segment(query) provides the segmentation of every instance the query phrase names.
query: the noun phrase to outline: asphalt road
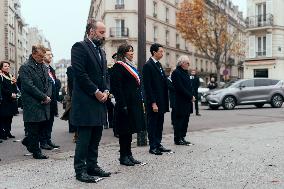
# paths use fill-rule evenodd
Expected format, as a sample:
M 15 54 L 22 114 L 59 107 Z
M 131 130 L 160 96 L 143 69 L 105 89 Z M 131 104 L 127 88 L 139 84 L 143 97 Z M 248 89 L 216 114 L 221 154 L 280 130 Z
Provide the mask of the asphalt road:
M 277 109 L 272 108 L 268 105 L 263 106 L 265 107 L 259 109 L 252 106 L 240 106 L 233 110 L 224 110 L 221 108 L 218 110 L 210 110 L 205 106 L 201 106 L 200 112 L 203 116 L 195 116 L 195 114 L 192 114 L 189 125 L 189 131 L 205 130 L 208 129 L 217 128 L 236 127 L 251 124 L 284 121 L 284 107 Z M 12 134 L 16 136 L 16 139 L 10 139 L 0 144 L 0 157 L 2 160 L 0 164 L 6 164 L 19 161 L 30 158 L 32 157 L 24 155 L 28 153 L 24 147 L 19 140 L 23 139 L 24 135 L 22 116 L 22 112 L 20 109 L 20 114 L 14 117 L 12 125 Z M 56 117 L 55 121 L 52 135 L 54 143 L 55 143 L 61 146 L 60 149 L 51 151 L 44 151 L 44 153 L 48 154 L 65 152 L 74 150 L 75 146 L 72 142 L 73 134 L 68 133 L 68 125 L 66 121 L 63 121 Z M 104 130 L 101 145 L 117 144 L 118 140 L 117 138 L 113 137 L 113 133 L 111 129 Z M 168 134 L 173 132 L 170 119 L 170 113 L 167 113 L 165 117 L 164 132 Z M 60 103 L 59 105 L 60 109 L 62 106 Z

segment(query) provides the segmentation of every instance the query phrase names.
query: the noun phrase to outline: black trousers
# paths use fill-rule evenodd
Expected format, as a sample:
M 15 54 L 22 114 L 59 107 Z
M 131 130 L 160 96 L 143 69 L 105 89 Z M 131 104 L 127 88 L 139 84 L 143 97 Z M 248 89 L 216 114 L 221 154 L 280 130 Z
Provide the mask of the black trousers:
M 131 149 L 132 135 L 133 134 L 120 134 L 119 137 L 120 151 L 120 155 L 121 157 L 126 156 L 128 156 L 132 155 Z
M 11 128 L 12 120 L 13 116 L 6 116 L 2 117 L 1 115 L 0 120 L 0 133 L 1 137 L 4 137 L 10 134 L 11 130 Z
M 188 115 L 177 115 L 176 118 L 176 124 L 174 128 L 174 137 L 175 141 L 177 141 L 181 139 L 182 138 L 186 137 L 187 129 L 188 129 L 188 125 L 190 114 Z
M 24 139 L 28 145 L 27 144 L 28 148 L 33 152 L 31 153 L 41 153 L 41 150 L 39 146 L 40 138 L 41 134 L 43 131 L 43 127 L 45 126 L 46 122 L 47 121 L 43 121 L 41 122 L 25 122 L 25 126 L 27 131 L 27 135 Z
M 101 139 L 102 134 L 103 126 L 78 126 L 78 140 L 76 143 L 75 155 L 74 160 L 74 167 L 76 175 L 80 174 L 87 171 L 88 169 L 92 169 L 96 167 L 97 167 L 98 149 L 99 143 Z
M 195 96 L 195 100 L 196 99 L 194 103 L 195 105 L 195 110 L 196 114 L 199 114 L 199 107 L 198 100 L 198 96 L 199 95 Z
M 161 146 L 162 137 L 164 118 L 164 113 L 159 113 L 149 112 L 151 113 L 147 113 L 147 129 L 149 142 L 150 148 L 150 150 L 152 150 Z
M 173 106 L 171 113 L 171 123 L 173 127 L 174 127 L 174 126 L 176 123 L 176 110 Z
M 54 121 L 54 115 L 51 115 L 49 120 L 45 121 L 43 127 L 42 125 L 42 130 L 40 136 L 40 144 L 43 145 L 48 143 L 51 142 L 51 137 L 52 129 Z

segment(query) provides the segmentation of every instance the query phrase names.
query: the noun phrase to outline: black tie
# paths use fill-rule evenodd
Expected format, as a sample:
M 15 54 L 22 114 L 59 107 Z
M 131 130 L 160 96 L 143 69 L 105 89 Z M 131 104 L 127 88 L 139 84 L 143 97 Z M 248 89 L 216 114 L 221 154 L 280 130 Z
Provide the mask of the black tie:
M 158 61 L 156 62 L 160 70 L 162 76 L 164 77 L 164 74 L 162 66 L 160 62 Z

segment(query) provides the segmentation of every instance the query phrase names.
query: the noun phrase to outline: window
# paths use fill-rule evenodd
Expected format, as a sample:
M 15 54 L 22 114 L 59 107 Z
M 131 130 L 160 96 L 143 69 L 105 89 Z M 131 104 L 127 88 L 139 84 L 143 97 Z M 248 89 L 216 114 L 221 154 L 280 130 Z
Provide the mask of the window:
M 115 21 L 116 23 L 115 36 L 119 37 L 121 36 L 125 36 L 125 21 L 122 19 L 116 19 Z
M 176 48 L 180 49 L 178 48 L 180 48 L 180 43 L 179 34 L 176 34 Z
M 170 55 L 168 51 L 166 54 L 166 67 L 169 67 L 170 65 Z
M 248 81 L 243 81 L 240 85 L 240 86 L 247 87 L 253 87 L 254 85 L 254 81 L 252 80 L 246 80 Z
M 254 78 L 268 78 L 268 69 L 254 69 Z
M 266 36 L 260 36 L 262 37 L 257 37 L 257 49 L 256 56 L 266 56 Z
M 158 27 L 154 26 L 153 34 L 154 40 L 153 38 L 154 42 L 157 42 L 157 28 Z
M 124 9 L 124 0 L 116 0 L 115 9 Z
M 169 9 L 170 8 L 166 7 L 166 20 L 164 21 L 169 22 Z
M 257 25 L 259 26 L 263 26 L 265 24 L 266 20 L 266 3 L 261 3 L 256 5 L 257 19 Z
M 169 32 L 170 31 L 166 30 L 166 45 L 169 45 Z
M 254 84 L 254 86 L 257 86 L 255 87 L 260 86 L 270 86 L 271 84 L 271 80 L 267 79 L 255 79 Z
M 155 17 L 156 19 L 157 15 L 157 2 L 154 1 L 153 4 L 153 17 Z

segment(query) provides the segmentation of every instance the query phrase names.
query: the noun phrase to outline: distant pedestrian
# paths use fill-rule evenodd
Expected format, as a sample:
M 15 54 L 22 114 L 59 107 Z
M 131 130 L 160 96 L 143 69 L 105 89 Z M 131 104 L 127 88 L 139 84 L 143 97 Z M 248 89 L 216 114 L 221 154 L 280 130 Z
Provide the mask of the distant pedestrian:
M 74 162 L 74 166 L 76 175 L 76 179 L 82 182 L 96 182 L 97 177 L 107 177 L 111 175 L 111 173 L 105 171 L 98 166 L 98 147 L 101 139 L 103 127 L 107 124 L 107 111 L 105 103 L 108 97 L 109 91 L 109 80 L 107 72 L 107 64 L 105 51 L 101 47 L 102 44 L 105 38 L 106 27 L 101 21 L 87 23 L 86 32 L 87 36 L 84 41 L 78 42 L 73 45 L 71 52 L 71 61 L 74 79 L 73 83 L 72 104 L 70 118 L 71 124 L 78 128 L 78 140 L 76 144 Z
M 191 142 L 185 140 L 185 139 L 187 132 L 190 114 L 193 112 L 193 102 L 196 100 L 193 94 L 193 89 L 191 80 L 188 71 L 190 65 L 190 61 L 188 57 L 184 55 L 178 58 L 176 69 L 173 71 L 172 76 L 173 85 L 175 89 L 176 93 L 176 124 L 174 128 L 174 143 L 177 145 L 191 145 Z
M 134 54 L 134 50 L 132 46 L 128 44 L 123 44 L 118 47 L 116 55 L 116 62 L 112 68 L 111 83 L 111 89 L 114 96 L 116 100 L 115 111 L 115 127 L 117 132 L 119 136 L 120 152 L 120 159 L 119 157 L 120 164 L 128 166 L 133 166 L 136 164 L 140 164 L 141 162 L 133 158 L 132 152 L 131 150 L 132 134 L 140 132 L 145 126 L 145 122 L 143 106 L 143 101 L 141 83 L 141 79 L 137 70 L 135 63 L 133 62 Z
M 218 86 L 216 82 L 214 77 L 212 77 L 208 83 L 207 88 L 208 86 L 209 90 L 212 90 L 217 88 Z
M 13 116 L 17 113 L 18 109 L 17 104 L 17 94 L 18 92 L 15 77 L 10 74 L 10 62 L 6 61 L 1 61 L 0 64 L 0 68 L 2 73 L 1 78 L 1 84 L 2 102 L 0 105 L 0 139 L 14 138 L 16 137 L 11 134 L 11 127 Z
M 39 146 L 40 134 L 47 121 L 50 119 L 50 104 L 51 100 L 52 90 L 49 80 L 48 72 L 48 68 L 43 64 L 43 61 L 46 51 L 45 47 L 41 45 L 33 45 L 32 48 L 32 53 L 27 61 L 21 66 L 19 71 L 19 75 L 21 82 L 21 86 L 23 109 L 23 119 L 27 128 L 27 135 L 21 143 L 26 146 L 28 151 L 32 153 L 35 159 L 47 159 L 49 156 L 43 155 L 41 150 Z
M 195 112 L 197 116 L 201 116 L 201 114 L 199 113 L 198 94 L 198 89 L 200 86 L 200 79 L 198 75 L 197 76 L 196 71 L 197 70 L 193 69 L 192 68 L 190 78 L 192 83 L 193 93 L 194 96 L 196 100 L 194 101 L 195 107 Z
M 148 135 L 150 147 L 149 153 L 157 155 L 162 155 L 163 152 L 169 152 L 172 150 L 164 148 L 161 143 L 162 139 L 162 135 L 164 120 L 164 114 L 169 111 L 169 104 L 168 93 L 167 78 L 165 73 L 159 60 L 163 57 L 163 46 L 159 44 L 155 43 L 151 45 L 150 50 L 152 56 L 146 63 L 143 67 L 143 75 L 145 95 L 146 99 L 147 125 Z
M 52 55 L 53 57 L 51 50 L 47 48 L 43 62 L 46 67 L 47 67 L 48 71 L 50 85 L 52 89 L 52 92 L 50 106 L 50 119 L 46 121 L 46 125 L 43 127 L 43 131 L 41 133 L 40 142 L 40 146 L 42 149 L 51 150 L 55 148 L 59 148 L 60 146 L 53 143 L 51 139 L 51 135 L 55 116 L 58 116 L 58 108 L 57 104 L 58 96 L 58 88 L 59 90 L 58 84 L 59 86 L 58 81 L 55 74 L 55 70 L 50 66 L 50 64 L 52 61 Z

